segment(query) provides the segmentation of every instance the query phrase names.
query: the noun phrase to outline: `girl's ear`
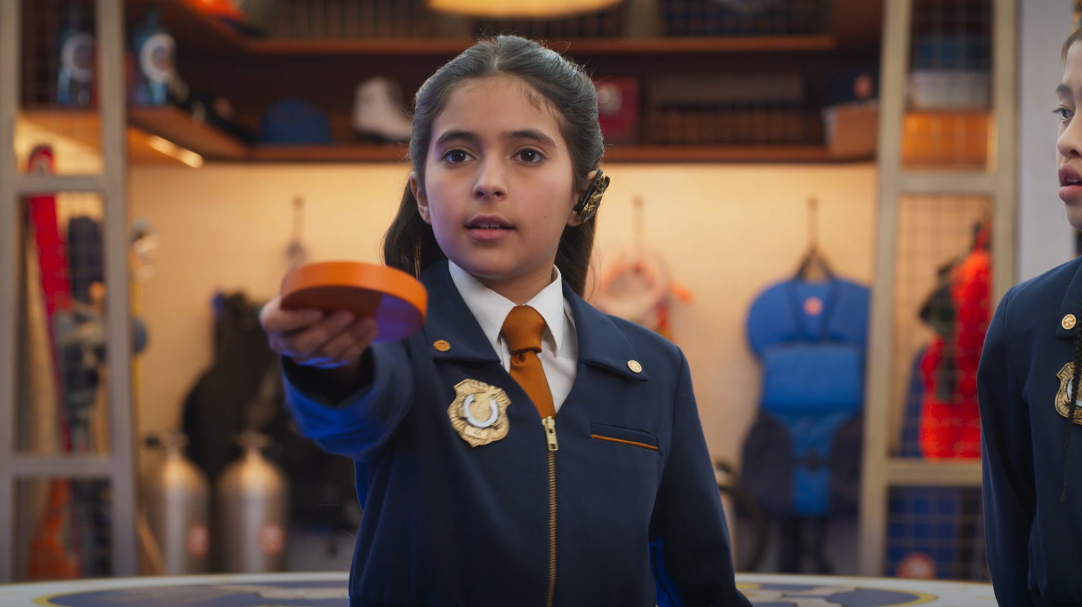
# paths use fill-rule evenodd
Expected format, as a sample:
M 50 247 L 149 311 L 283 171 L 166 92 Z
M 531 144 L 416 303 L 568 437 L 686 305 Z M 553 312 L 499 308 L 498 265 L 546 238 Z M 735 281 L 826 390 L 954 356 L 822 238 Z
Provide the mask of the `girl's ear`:
M 598 174 L 598 169 L 589 173 L 586 182 L 586 187 L 576 191 L 572 203 L 572 208 L 568 220 L 567 225 L 573 227 L 579 226 L 582 222 L 582 218 L 577 210 L 582 200 L 586 195 L 590 185 Z
M 416 172 L 411 172 L 409 176 L 409 184 L 411 192 L 417 203 L 418 211 L 423 221 L 427 224 L 431 225 L 430 212 L 426 194 Z

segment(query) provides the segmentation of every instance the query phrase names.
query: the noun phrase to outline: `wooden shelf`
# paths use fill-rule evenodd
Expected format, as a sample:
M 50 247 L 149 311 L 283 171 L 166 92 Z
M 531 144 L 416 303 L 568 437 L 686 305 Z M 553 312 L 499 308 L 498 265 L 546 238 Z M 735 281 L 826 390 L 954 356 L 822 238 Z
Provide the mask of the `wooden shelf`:
M 201 164 L 201 160 L 194 160 L 189 153 L 193 153 L 205 160 L 242 160 L 248 158 L 249 150 L 246 145 L 213 127 L 197 121 L 181 110 L 174 107 L 133 107 L 128 110 L 128 137 L 129 157 L 133 162 L 172 161 Z M 24 110 L 19 115 L 28 122 L 94 149 L 100 149 L 100 119 L 98 111 L 49 107 L 37 107 Z
M 205 13 L 197 7 L 194 0 L 124 0 L 124 6 L 126 15 L 129 23 L 139 23 L 143 17 L 147 8 L 152 6 L 159 9 L 163 24 L 174 38 L 181 53 L 188 54 L 216 54 L 245 52 L 247 37 L 211 15 Z M 89 6 L 89 10 L 93 10 L 93 0 L 81 0 Z
M 336 163 L 349 162 L 367 163 L 378 162 L 406 162 L 408 158 L 407 146 L 387 145 L 345 145 L 311 146 L 256 146 L 252 149 L 250 159 L 255 162 L 295 162 L 299 163 L 322 162 Z
M 875 159 L 870 156 L 834 156 L 824 146 L 800 145 L 791 145 L 737 146 L 613 146 L 608 149 L 604 158 L 606 162 L 650 163 L 684 162 L 768 163 L 797 163 L 870 162 Z
M 131 107 L 127 115 L 129 124 L 146 133 L 163 138 L 178 146 L 191 150 L 208 159 L 238 160 L 246 158 L 249 154 L 248 146 L 217 128 L 195 120 L 183 110 L 170 106 L 164 107 Z
M 247 146 L 215 128 L 196 121 L 179 109 L 163 106 L 159 108 L 130 108 L 129 113 L 129 146 L 132 162 L 181 160 L 177 150 L 170 151 L 170 145 L 198 154 L 203 160 L 269 163 L 407 163 L 409 151 L 405 145 L 379 145 L 349 144 L 318 146 Z M 831 163 L 872 161 L 872 157 L 834 156 L 823 146 L 681 146 L 613 145 L 607 149 L 604 161 L 608 163 L 663 163 L 686 162 L 766 163 Z M 97 112 L 49 108 L 37 108 L 22 112 L 23 118 L 41 127 L 96 149 L 100 149 L 100 125 Z
M 698 54 L 726 53 L 805 52 L 828 51 L 837 47 L 834 38 L 826 35 L 811 36 L 775 36 L 632 38 L 588 38 L 548 41 L 549 47 L 570 55 Z M 429 39 L 353 39 L 331 40 L 284 39 L 252 40 L 247 42 L 248 52 L 261 55 L 408 55 L 414 56 L 435 55 L 456 55 L 472 45 L 475 40 L 467 38 L 433 38 Z
M 101 132 L 99 115 L 96 111 L 83 110 L 29 109 L 20 112 L 19 118 L 45 130 L 95 150 L 101 150 Z M 130 161 L 139 163 L 148 162 L 179 162 L 176 158 L 153 147 L 147 134 L 129 126 L 127 130 L 127 143 Z
M 369 39 L 320 40 L 316 39 L 264 39 L 250 38 L 197 7 L 198 0 L 125 0 L 128 18 L 137 23 L 148 6 L 158 6 L 165 24 L 185 54 L 205 55 L 247 53 L 261 55 L 401 55 L 412 56 L 457 54 L 473 43 L 473 38 Z M 883 0 L 835 0 L 836 4 L 829 34 L 819 35 L 768 36 L 621 38 L 590 38 L 550 41 L 549 46 L 571 54 L 594 55 L 766 52 L 805 52 L 830 51 L 839 48 L 878 46 Z
M 833 156 L 823 146 L 612 146 L 607 151 L 603 162 L 612 163 L 729 162 L 734 163 L 761 163 L 765 162 L 796 163 L 870 162 L 875 159 L 869 156 Z M 408 160 L 406 146 L 341 145 L 337 146 L 258 146 L 252 149 L 250 160 L 256 162 L 404 162 Z

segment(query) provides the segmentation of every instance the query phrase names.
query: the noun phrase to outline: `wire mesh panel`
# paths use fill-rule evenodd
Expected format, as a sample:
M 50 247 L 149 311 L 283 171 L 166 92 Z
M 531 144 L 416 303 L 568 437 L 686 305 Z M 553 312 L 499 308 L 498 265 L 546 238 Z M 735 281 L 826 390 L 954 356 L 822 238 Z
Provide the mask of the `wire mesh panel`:
M 708 78 L 673 77 L 652 79 L 648 84 L 644 119 L 645 143 L 669 145 L 821 145 L 823 141 L 823 125 L 820 112 L 808 108 L 805 83 L 801 77 L 788 75 L 765 75 L 757 77 L 712 77 Z
M 328 39 L 351 38 L 387 38 L 424 37 L 434 35 L 436 31 L 433 15 L 426 8 L 424 0 L 283 0 L 275 5 L 274 14 L 266 19 L 271 25 L 268 34 L 273 37 L 290 38 L 321 38 Z
M 823 128 L 818 112 L 808 111 L 798 103 L 751 103 L 688 105 L 666 104 L 650 108 L 646 120 L 646 142 L 652 144 L 677 145 L 743 145 L 822 144 Z
M 583 15 L 559 19 L 480 19 L 471 21 L 471 31 L 478 36 L 506 33 L 513 33 L 523 36 L 538 39 L 596 37 L 614 37 L 623 35 L 627 17 L 627 2 L 621 2 L 611 8 Z
M 899 202 L 895 288 L 893 395 L 893 440 L 901 442 L 894 449 L 896 456 L 932 459 L 980 458 L 980 434 L 976 387 L 976 373 L 985 335 L 992 312 L 991 200 L 983 197 L 903 197 Z
M 103 273 L 102 202 L 98 195 L 67 193 L 37 195 L 23 199 L 23 235 L 20 250 L 20 297 L 19 384 L 17 449 L 26 453 L 51 454 L 108 453 L 108 371 L 104 309 L 106 293 Z
M 660 0 L 659 4 L 661 21 L 666 35 L 673 36 L 734 35 L 775 35 L 814 34 L 824 33 L 828 27 L 830 15 L 830 2 L 823 0 Z
M 890 490 L 888 502 L 886 566 L 885 575 L 910 578 L 985 581 L 990 580 L 985 557 L 981 493 L 979 488 L 930 487 L 897 487 Z
M 98 81 L 95 60 L 96 49 L 94 3 L 82 1 L 50 0 L 22 0 L 22 28 L 19 120 L 17 124 L 15 145 L 20 172 L 46 172 L 58 174 L 91 174 L 100 172 L 101 168 L 96 152 L 100 147 L 100 124 L 98 112 Z M 53 146 L 52 161 L 30 163 L 31 153 L 43 143 Z
M 108 577 L 112 575 L 111 554 L 111 539 L 110 494 L 108 481 L 50 478 L 21 480 L 16 484 L 17 556 L 16 579 L 23 581 L 45 581 L 71 579 Z
M 106 340 L 101 197 L 93 193 L 38 194 L 21 200 L 20 224 L 17 358 L 16 449 L 22 453 L 40 455 L 72 455 L 107 454 L 112 449 L 109 433 L 109 369 Z M 107 576 L 111 574 L 110 495 L 108 480 L 21 480 L 16 491 L 17 577 L 26 581 Z
M 43 170 L 57 174 L 99 174 L 102 169 L 100 155 L 102 140 L 99 94 L 101 82 L 97 60 L 99 45 L 94 2 L 87 0 L 21 0 L 23 31 L 20 68 L 20 103 L 15 142 L 20 171 Z M 163 24 L 157 3 L 140 3 L 129 11 L 128 38 L 125 42 L 124 82 L 126 101 L 133 114 L 145 115 L 160 112 L 166 115 L 186 94 L 186 85 L 177 75 L 175 68 L 176 44 L 167 23 Z M 133 161 L 173 162 L 177 160 L 191 164 L 173 143 L 134 128 L 127 128 L 126 135 L 129 159 Z M 32 151 L 44 143 L 53 147 L 54 155 L 52 166 L 30 165 L 28 161 Z
M 913 6 L 908 88 L 908 114 L 905 121 L 905 135 L 903 147 L 903 166 L 910 170 L 964 170 L 983 169 L 987 164 L 992 87 L 991 64 L 991 43 L 992 0 L 915 0 Z

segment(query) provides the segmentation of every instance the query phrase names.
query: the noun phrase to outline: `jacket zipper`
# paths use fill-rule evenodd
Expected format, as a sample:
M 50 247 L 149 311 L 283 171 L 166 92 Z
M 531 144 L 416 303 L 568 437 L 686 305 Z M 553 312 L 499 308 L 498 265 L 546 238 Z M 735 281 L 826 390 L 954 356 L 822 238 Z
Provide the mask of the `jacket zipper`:
M 556 579 L 556 486 L 555 457 L 558 447 L 554 417 L 549 416 L 541 420 L 545 429 L 548 455 L 549 493 L 549 581 L 546 605 L 552 607 L 554 602 L 554 595 Z

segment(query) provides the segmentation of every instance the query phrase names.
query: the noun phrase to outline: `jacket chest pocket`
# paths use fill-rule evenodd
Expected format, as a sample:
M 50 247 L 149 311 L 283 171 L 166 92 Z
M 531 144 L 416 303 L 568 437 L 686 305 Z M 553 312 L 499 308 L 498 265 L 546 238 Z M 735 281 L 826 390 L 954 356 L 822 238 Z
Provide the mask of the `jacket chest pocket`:
M 590 423 L 591 439 L 609 442 L 615 444 L 658 452 L 658 442 L 656 437 L 648 432 L 622 427 L 596 423 Z
M 606 424 L 591 423 L 588 444 L 588 455 L 593 478 L 592 483 L 594 490 L 598 492 L 596 499 L 635 518 L 648 518 L 660 480 L 662 461 L 658 439 L 654 434 L 643 430 Z

